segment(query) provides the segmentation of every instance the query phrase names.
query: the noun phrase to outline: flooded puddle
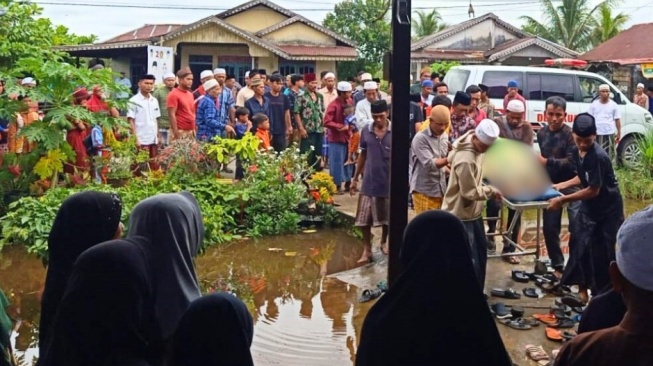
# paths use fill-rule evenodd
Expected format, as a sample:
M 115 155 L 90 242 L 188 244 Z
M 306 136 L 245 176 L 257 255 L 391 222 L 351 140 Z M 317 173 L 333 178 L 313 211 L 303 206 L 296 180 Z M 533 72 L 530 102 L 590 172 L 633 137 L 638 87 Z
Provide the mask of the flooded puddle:
M 358 267 L 356 263 L 362 252 L 360 241 L 341 230 L 326 230 L 313 233 L 242 241 L 220 248 L 212 248 L 195 260 L 202 292 L 229 291 L 236 293 L 246 304 L 254 319 L 255 329 L 252 351 L 256 365 L 352 365 L 363 319 L 369 306 L 362 307 L 357 300 L 357 288 L 327 275 Z M 27 254 L 21 246 L 6 248 L 0 255 L 0 286 L 10 298 L 12 316 L 22 320 L 15 342 L 16 350 L 30 359 L 37 347 L 40 294 L 45 281 L 45 269 L 37 258 Z

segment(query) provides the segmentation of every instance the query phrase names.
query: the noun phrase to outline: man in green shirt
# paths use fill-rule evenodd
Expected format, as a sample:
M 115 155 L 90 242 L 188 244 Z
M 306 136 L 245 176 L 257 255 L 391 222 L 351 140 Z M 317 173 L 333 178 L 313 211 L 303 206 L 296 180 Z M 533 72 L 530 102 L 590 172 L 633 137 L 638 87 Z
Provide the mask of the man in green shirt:
M 172 73 L 168 73 L 164 75 L 164 85 L 156 89 L 152 94 L 158 101 L 160 108 L 160 117 L 158 118 L 159 136 L 159 141 L 163 148 L 168 145 L 168 132 L 170 127 L 169 116 L 166 106 L 167 98 L 169 94 L 175 86 L 176 82 L 176 76 Z
M 322 149 L 323 139 L 323 116 L 325 112 L 323 101 L 323 94 L 316 92 L 318 85 L 315 74 L 309 73 L 304 75 L 304 80 L 306 88 L 306 92 L 301 95 L 297 96 L 294 105 L 294 118 L 299 130 L 301 139 L 300 146 L 300 152 L 303 153 L 309 152 L 308 160 L 310 165 L 319 170 L 319 162 L 318 157 Z

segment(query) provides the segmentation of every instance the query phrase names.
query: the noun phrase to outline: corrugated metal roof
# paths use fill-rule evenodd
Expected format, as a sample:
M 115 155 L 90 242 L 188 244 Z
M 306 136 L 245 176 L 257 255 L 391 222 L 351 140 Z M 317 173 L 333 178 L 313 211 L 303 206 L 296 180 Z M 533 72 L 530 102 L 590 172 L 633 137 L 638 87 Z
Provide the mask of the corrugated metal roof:
M 354 60 L 358 58 L 358 53 L 356 49 L 345 46 L 327 46 L 291 45 L 278 45 L 279 48 L 292 56 L 325 56 L 335 58 L 354 59 Z
M 635 25 L 596 47 L 588 52 L 580 56 L 581 59 L 588 61 L 609 61 L 621 64 L 620 60 L 624 60 L 628 59 L 633 60 L 641 59 L 642 60 L 653 59 L 653 48 L 650 47 L 653 43 L 653 23 L 644 23 Z
M 111 43 L 131 41 L 138 40 L 148 40 L 157 37 L 159 37 L 176 30 L 183 26 L 182 24 L 147 24 L 141 27 L 112 38 L 101 43 Z

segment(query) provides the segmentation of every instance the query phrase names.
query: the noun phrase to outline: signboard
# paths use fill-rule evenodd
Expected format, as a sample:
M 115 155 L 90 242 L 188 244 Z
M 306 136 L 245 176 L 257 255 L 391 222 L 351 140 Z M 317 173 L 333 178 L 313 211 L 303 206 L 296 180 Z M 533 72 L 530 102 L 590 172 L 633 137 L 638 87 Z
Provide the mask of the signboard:
M 156 79 L 155 84 L 163 84 L 163 75 L 169 72 L 174 72 L 174 53 L 172 47 L 148 46 L 147 52 L 148 58 L 148 64 L 147 73 L 155 76 Z
M 651 78 L 653 78 L 653 64 L 649 63 L 647 64 L 641 64 L 641 68 L 643 76 L 648 79 Z

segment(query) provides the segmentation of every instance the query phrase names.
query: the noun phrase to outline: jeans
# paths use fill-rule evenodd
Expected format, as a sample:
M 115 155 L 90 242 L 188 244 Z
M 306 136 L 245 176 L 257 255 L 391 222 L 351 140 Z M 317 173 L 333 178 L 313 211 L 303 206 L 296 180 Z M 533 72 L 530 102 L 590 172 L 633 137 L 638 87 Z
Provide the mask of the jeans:
M 560 244 L 560 238 L 562 214 L 562 209 L 557 210 L 543 210 L 543 232 L 548 255 L 551 262 L 551 267 L 556 270 L 562 272 L 564 267 L 564 258 Z M 575 221 L 581 202 L 579 200 L 571 203 L 566 207 L 567 211 L 569 224 L 568 231 L 572 233 L 572 226 Z M 573 193 L 578 189 L 575 188 L 561 192 L 566 195 Z
M 328 147 L 329 157 L 329 171 L 337 188 L 341 190 L 341 183 L 350 181 L 351 177 L 351 173 L 349 171 L 344 165 L 348 151 L 348 144 L 331 142 Z
M 486 214 L 489 217 L 498 217 L 501 208 L 501 204 L 497 200 L 491 199 L 487 201 Z M 517 221 L 514 228 L 510 238 L 513 242 L 518 243 L 519 236 L 521 225 L 521 217 Z M 516 247 L 513 245 L 509 245 L 504 239 L 504 243 L 502 253 L 511 253 L 516 251 Z M 496 231 L 497 220 L 488 220 L 488 234 L 493 233 Z M 509 226 L 513 220 L 515 215 L 515 211 L 511 209 L 508 209 L 507 225 Z M 503 230 L 501 227 L 499 230 Z
M 471 250 L 473 265 L 482 291 L 484 290 L 487 262 L 487 243 L 484 230 L 483 219 L 479 218 L 471 221 L 462 221 L 468 234 L 469 243 Z

